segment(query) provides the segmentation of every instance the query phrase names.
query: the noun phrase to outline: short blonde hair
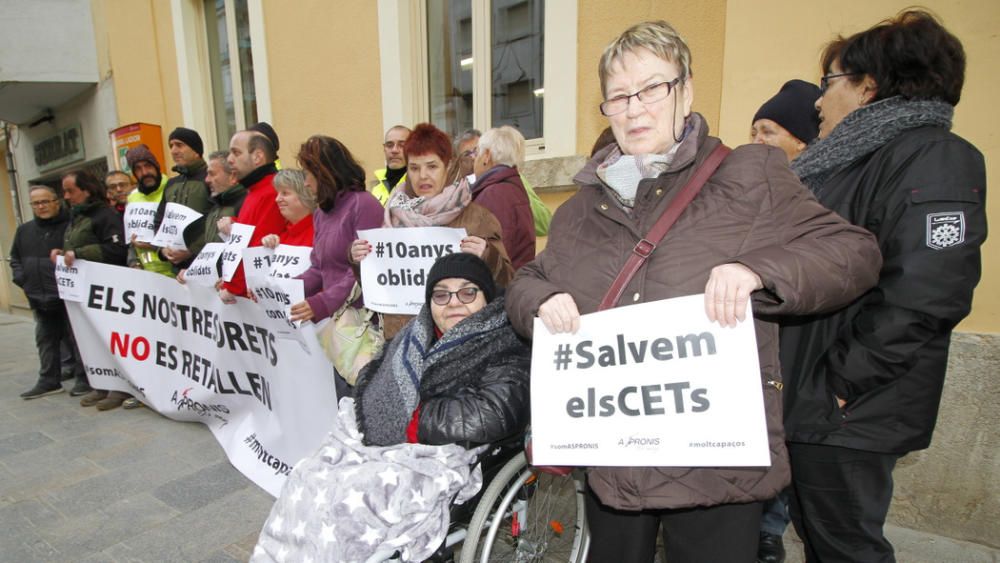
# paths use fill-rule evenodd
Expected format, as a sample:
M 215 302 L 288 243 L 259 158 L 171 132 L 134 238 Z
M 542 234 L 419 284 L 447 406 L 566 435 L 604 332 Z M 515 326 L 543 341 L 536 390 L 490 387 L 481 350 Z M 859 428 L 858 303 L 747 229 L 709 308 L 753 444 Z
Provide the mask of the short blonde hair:
M 668 62 L 675 64 L 679 69 L 682 83 L 692 76 L 690 48 L 678 32 L 667 22 L 660 20 L 640 23 L 629 28 L 605 48 L 599 63 L 599 76 L 602 95 L 606 95 L 606 83 L 614 64 L 622 59 L 626 53 L 634 53 L 641 49 L 647 50 Z
M 479 150 L 488 149 L 496 163 L 518 168 L 523 164 L 525 156 L 525 140 L 522 134 L 513 127 L 505 125 L 498 128 L 492 128 L 483 133 L 478 142 Z
M 273 180 L 273 185 L 276 191 L 282 187 L 291 188 L 297 195 L 301 203 L 311 211 L 315 211 L 317 207 L 317 197 L 309 189 L 305 187 L 304 180 L 305 179 L 303 171 L 295 169 L 281 169 L 275 176 Z

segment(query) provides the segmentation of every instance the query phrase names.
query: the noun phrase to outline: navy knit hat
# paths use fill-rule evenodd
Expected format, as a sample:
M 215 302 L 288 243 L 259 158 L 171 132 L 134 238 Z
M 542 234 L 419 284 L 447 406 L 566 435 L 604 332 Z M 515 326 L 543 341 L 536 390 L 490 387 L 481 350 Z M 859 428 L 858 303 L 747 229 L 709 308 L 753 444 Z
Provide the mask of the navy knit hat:
M 271 142 L 276 153 L 280 148 L 279 137 L 271 125 L 267 122 L 259 122 L 250 126 L 247 130 L 257 132 L 268 138 Z
M 182 127 L 178 127 L 169 134 L 168 140 L 178 140 L 189 146 L 194 152 L 200 156 L 203 155 L 204 149 L 203 142 L 199 134 L 194 130 Z
M 820 90 L 816 85 L 800 80 L 790 80 L 784 84 L 778 93 L 762 105 L 753 118 L 752 123 L 760 119 L 770 119 L 782 127 L 799 140 L 807 144 L 816 138 L 818 134 L 819 122 L 818 112 L 815 107 L 815 103 L 821 94 Z
M 437 259 L 427 277 L 425 295 L 425 303 L 430 303 L 433 290 L 436 283 L 444 279 L 453 278 L 461 278 L 474 283 L 484 294 L 487 303 L 492 301 L 497 294 L 497 289 L 491 271 L 484 261 L 475 255 L 463 252 L 457 252 Z
M 137 164 L 142 161 L 146 161 L 156 168 L 157 173 L 161 173 L 161 168 L 156 158 L 146 144 L 142 144 L 131 148 L 127 151 L 125 156 L 130 170 L 134 171 Z

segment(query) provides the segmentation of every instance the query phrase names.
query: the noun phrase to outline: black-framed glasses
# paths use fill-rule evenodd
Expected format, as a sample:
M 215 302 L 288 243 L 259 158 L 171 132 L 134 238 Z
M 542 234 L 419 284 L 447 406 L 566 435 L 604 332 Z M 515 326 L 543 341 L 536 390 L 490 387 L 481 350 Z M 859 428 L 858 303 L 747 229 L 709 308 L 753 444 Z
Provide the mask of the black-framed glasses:
M 647 104 L 659 101 L 669 96 L 671 92 L 681 81 L 681 76 L 669 81 L 656 83 L 645 87 L 635 93 L 627 95 L 620 95 L 605 101 L 600 104 L 600 111 L 605 116 L 612 116 L 623 112 L 627 110 L 631 98 L 636 98 L 642 103 Z
M 469 304 L 476 300 L 478 294 L 481 290 L 477 287 L 465 287 L 456 291 L 438 290 L 433 290 L 431 294 L 431 299 L 433 303 L 439 306 L 444 306 L 449 304 L 453 295 L 457 297 L 459 302 L 463 304 Z
M 859 75 L 864 73 L 856 72 L 844 72 L 842 73 L 830 74 L 822 76 L 820 80 L 820 91 L 821 95 L 825 94 L 829 86 L 829 81 L 834 78 Z
M 478 154 L 478 146 L 464 151 L 459 156 L 463 158 L 476 157 Z
M 53 199 L 43 200 L 29 202 L 31 207 L 40 207 L 54 203 L 59 200 Z

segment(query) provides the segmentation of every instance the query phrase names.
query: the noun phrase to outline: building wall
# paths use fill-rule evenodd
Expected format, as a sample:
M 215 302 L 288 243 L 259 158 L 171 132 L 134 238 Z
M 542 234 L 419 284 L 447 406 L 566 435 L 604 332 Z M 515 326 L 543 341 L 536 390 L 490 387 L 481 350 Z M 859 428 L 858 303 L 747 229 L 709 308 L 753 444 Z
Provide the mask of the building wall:
M 298 3 L 294 9 L 277 2 L 265 2 L 264 7 L 273 120 L 272 124 L 281 137 L 281 157 L 286 166 L 295 166 L 294 158 L 301 144 L 312 134 L 330 135 L 342 141 L 362 164 L 369 182 L 373 170 L 384 166 L 380 68 L 379 64 L 377 3 L 365 0 L 335 2 L 309 0 Z
M 723 62 L 727 16 L 725 0 L 707 0 L 700 2 L 683 2 L 676 0 L 635 0 L 624 2 L 617 0 L 581 0 L 579 5 L 577 84 L 578 105 L 577 130 L 577 153 L 587 155 L 601 131 L 609 124 L 598 108 L 603 99 L 597 71 L 599 59 L 605 47 L 618 35 L 630 26 L 641 21 L 663 19 L 671 23 L 688 43 L 692 53 L 692 66 L 695 90 L 693 110 L 702 113 L 706 118 L 712 131 L 717 131 L 719 121 L 723 76 Z
M 835 3 L 786 0 L 729 0 L 725 41 L 725 73 L 722 88 L 721 126 L 722 139 L 732 146 L 747 142 L 751 118 L 761 104 L 776 92 L 787 79 L 800 78 L 818 83 L 821 72 L 819 58 L 822 47 L 839 33 L 847 35 L 863 30 L 911 5 L 909 0 L 844 0 Z M 921 3 L 939 16 L 946 27 L 962 41 L 967 55 L 966 79 L 961 102 L 956 108 L 954 131 L 979 148 L 986 157 L 988 183 L 1000 177 L 1000 118 L 994 100 L 1000 81 L 996 71 L 996 61 L 1000 59 L 1000 43 L 995 35 L 1000 23 L 1000 4 L 991 0 L 952 1 L 930 0 Z M 958 330 L 976 332 L 1000 332 L 1000 241 L 993 235 L 983 247 L 983 277 L 976 291 L 972 313 L 960 326 Z M 988 217 L 993 225 L 1000 224 L 1000 198 L 988 197 Z

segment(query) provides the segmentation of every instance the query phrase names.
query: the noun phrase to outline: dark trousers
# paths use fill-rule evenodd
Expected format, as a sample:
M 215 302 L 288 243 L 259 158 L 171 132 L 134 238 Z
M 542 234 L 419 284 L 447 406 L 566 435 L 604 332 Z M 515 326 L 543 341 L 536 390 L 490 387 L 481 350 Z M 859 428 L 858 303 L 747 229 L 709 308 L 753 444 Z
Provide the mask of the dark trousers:
M 790 504 L 790 511 L 797 534 L 804 542 L 806 561 L 827 563 L 848 562 L 890 563 L 895 561 L 893 547 L 883 534 L 883 527 L 892 497 L 893 485 L 892 472 L 900 455 L 871 452 L 840 447 L 798 443 L 788 443 L 793 479 L 793 493 Z
M 667 561 L 673 563 L 716 562 L 739 563 L 753 563 L 756 559 L 763 502 L 729 504 L 698 508 L 633 511 L 620 511 L 604 506 L 588 488 L 586 511 L 591 538 L 588 563 L 649 563 L 653 560 L 658 530 L 662 529 Z
M 40 361 L 39 384 L 49 388 L 54 388 L 61 385 L 61 370 L 62 362 L 61 345 L 64 340 L 69 341 L 75 361 L 73 368 L 74 376 L 77 381 L 86 383 L 87 379 L 77 346 L 73 337 L 69 319 L 64 306 L 51 309 L 34 309 L 35 327 L 35 337 Z

